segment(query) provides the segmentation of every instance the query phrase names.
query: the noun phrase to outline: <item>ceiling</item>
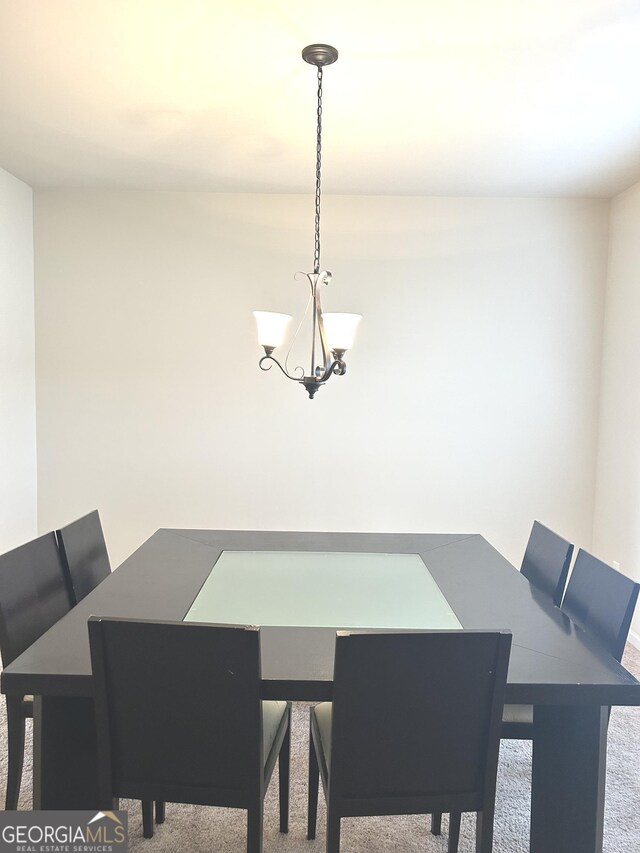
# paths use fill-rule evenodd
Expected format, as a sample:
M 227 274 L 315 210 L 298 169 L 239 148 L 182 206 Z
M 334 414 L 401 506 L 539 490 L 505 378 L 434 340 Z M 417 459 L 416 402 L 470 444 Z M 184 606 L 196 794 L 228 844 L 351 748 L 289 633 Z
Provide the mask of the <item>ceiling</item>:
M 310 42 L 329 42 L 340 50 L 339 62 L 325 70 L 323 189 L 333 193 L 439 195 L 614 195 L 640 178 L 640 3 L 636 0 L 345 0 L 29 0 L 0 0 L 0 166 L 36 187 L 82 187 L 233 192 L 313 192 L 314 177 L 315 69 L 301 61 L 300 50 Z

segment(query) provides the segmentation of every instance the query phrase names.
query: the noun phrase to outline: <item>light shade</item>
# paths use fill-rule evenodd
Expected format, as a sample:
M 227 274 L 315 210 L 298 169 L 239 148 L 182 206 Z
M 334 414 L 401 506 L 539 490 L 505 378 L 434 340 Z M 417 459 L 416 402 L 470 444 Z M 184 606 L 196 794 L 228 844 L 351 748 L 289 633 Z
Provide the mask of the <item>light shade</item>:
M 357 327 L 363 316 L 359 314 L 327 312 L 322 314 L 322 318 L 327 339 L 330 349 L 344 351 L 352 347 Z
M 256 320 L 259 344 L 264 347 L 276 348 L 281 344 L 285 336 L 288 324 L 292 318 L 291 315 L 273 312 L 258 311 L 254 311 L 253 314 Z

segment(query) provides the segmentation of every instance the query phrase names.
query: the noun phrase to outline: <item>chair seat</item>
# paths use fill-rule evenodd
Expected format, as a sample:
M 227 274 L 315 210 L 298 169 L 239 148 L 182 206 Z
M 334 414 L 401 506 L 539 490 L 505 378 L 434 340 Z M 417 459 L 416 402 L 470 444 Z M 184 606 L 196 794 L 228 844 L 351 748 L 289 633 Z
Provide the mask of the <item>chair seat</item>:
M 317 705 L 311 709 L 311 713 L 315 716 L 324 754 L 326 760 L 327 768 L 330 768 L 331 740 L 332 718 L 332 702 L 325 702 Z
M 533 705 L 510 705 L 508 704 L 504 706 L 502 720 L 503 723 L 513 723 L 527 725 L 533 725 Z
M 263 760 L 266 765 L 267 760 L 276 737 L 277 732 L 287 708 L 287 703 L 284 701 L 262 701 L 263 739 Z

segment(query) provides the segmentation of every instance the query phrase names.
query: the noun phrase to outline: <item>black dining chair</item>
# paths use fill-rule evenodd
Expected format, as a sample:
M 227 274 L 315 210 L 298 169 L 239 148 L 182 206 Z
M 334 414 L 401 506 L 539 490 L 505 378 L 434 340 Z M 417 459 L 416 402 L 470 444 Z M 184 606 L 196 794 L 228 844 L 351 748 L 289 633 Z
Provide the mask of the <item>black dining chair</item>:
M 56 531 L 56 535 L 67 573 L 74 604 L 79 602 L 110 574 L 111 568 L 99 514 L 97 509 Z
M 449 812 L 449 852 L 457 852 L 462 812 L 477 812 L 476 853 L 489 853 L 492 849 L 496 779 L 501 719 L 511 643 L 509 632 L 459 631 L 390 634 L 338 633 L 336 638 L 333 701 L 312 707 L 310 723 L 308 840 L 315 839 L 319 778 L 322 782 L 327 802 L 327 853 L 339 853 L 340 827 L 342 817 Z
M 535 588 L 547 595 L 558 608 L 561 603 L 574 549 L 573 545 L 536 520 L 533 525 L 521 566 L 521 572 Z M 533 738 L 533 705 L 504 705 L 502 738 L 528 740 Z M 434 828 L 438 835 L 439 816 L 434 816 Z
M 262 849 L 263 801 L 277 758 L 279 762 L 280 832 L 288 832 L 290 729 L 291 703 L 260 700 L 260 634 L 258 628 L 177 622 L 161 622 L 90 617 L 89 627 L 98 745 L 100 809 L 111 809 L 115 796 L 142 800 L 144 837 L 153 837 L 153 800 L 247 809 L 247 853 L 259 853 Z
M 0 649 L 3 666 L 6 667 L 70 610 L 71 604 L 64 568 L 56 543 L 55 534 L 51 532 L 0 556 Z M 33 715 L 33 696 L 7 695 L 8 765 L 5 810 L 17 810 L 24 756 L 25 720 Z
M 562 610 L 573 622 L 601 644 L 611 656 L 620 661 L 623 655 L 639 593 L 640 585 L 581 548 L 578 553 L 562 604 Z
M 521 572 L 533 585 L 549 595 L 556 606 L 560 606 L 562 599 L 572 557 L 574 546 L 538 521 L 534 522 L 525 552 L 521 568 Z
M 536 520 L 533 525 L 521 567 L 521 572 L 533 586 L 549 596 L 555 605 L 560 607 L 574 549 L 573 545 Z M 533 705 L 506 705 L 503 714 L 503 728 L 502 737 L 510 739 L 522 739 L 527 740 L 533 738 Z
M 521 566 L 521 574 L 526 577 L 533 586 L 549 596 L 556 606 L 560 606 L 572 557 L 574 546 L 535 519 L 530 535 Z M 534 710 L 532 705 L 518 704 L 504 705 L 501 737 L 507 739 L 529 740 L 533 739 L 533 722 Z M 432 834 L 437 835 L 441 833 L 441 813 L 435 812 L 432 819 Z

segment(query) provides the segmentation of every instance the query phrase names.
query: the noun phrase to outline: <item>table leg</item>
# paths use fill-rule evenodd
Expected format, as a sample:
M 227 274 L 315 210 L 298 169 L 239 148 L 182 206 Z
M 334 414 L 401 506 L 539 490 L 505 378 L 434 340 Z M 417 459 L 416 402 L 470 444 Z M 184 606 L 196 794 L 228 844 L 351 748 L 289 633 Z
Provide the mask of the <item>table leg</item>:
M 609 708 L 597 706 L 537 706 L 535 710 L 534 727 L 530 853 L 602 853 L 606 764 L 606 740 L 609 712 Z
M 34 746 L 33 809 L 57 810 L 62 809 L 97 809 L 99 804 L 98 792 L 97 749 L 93 700 L 87 698 L 65 697 L 34 697 Z

